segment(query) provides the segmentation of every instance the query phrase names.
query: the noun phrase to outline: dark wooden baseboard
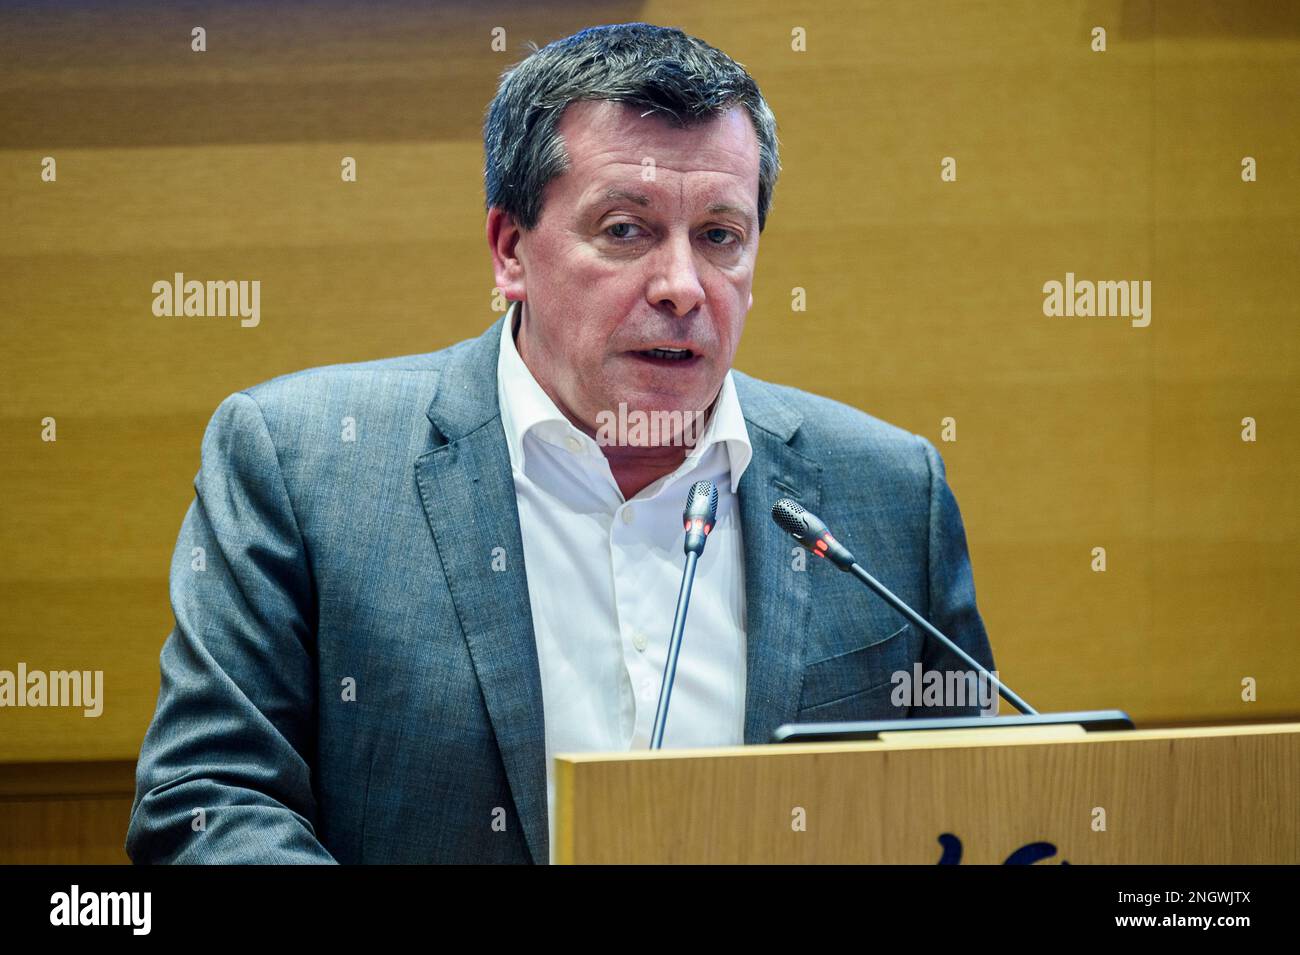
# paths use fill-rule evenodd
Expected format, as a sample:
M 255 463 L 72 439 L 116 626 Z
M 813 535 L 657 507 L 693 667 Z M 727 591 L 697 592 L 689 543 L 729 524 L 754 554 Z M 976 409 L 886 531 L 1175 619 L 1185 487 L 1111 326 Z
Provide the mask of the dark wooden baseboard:
M 135 764 L 134 760 L 103 762 L 0 763 L 0 864 L 129 864 L 124 845 L 134 791 Z

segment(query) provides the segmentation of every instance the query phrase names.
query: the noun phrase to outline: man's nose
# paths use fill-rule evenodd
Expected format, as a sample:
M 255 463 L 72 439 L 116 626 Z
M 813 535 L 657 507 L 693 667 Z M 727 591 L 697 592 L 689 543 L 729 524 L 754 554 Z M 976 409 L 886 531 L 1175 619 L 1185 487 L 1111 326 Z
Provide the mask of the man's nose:
M 656 308 L 669 307 L 678 318 L 687 316 L 703 302 L 705 294 L 696 267 L 695 256 L 690 237 L 686 236 L 673 236 L 664 241 L 654 253 L 653 274 L 647 290 L 647 298 Z

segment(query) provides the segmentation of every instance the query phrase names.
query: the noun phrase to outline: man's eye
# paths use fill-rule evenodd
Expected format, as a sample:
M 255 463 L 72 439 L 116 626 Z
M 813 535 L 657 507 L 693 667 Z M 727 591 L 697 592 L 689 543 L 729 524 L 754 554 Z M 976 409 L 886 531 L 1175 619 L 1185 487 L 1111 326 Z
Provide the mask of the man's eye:
M 613 238 L 625 240 L 638 237 L 624 233 L 615 233 L 614 230 L 631 230 L 640 228 L 636 224 L 628 222 L 619 222 L 613 224 L 606 228 L 606 233 L 610 234 Z
M 733 231 L 723 228 L 714 228 L 706 231 L 705 235 L 709 237 L 710 244 L 721 246 L 729 245 L 734 243 L 726 241 L 728 237 L 733 238 L 738 243 L 739 239 Z

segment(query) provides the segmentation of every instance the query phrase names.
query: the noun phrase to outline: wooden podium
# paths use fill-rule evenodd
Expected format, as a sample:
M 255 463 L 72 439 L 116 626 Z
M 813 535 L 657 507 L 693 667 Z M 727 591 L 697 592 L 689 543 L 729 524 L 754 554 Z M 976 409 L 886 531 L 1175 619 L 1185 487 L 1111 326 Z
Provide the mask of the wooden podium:
M 772 745 L 608 754 L 567 754 L 556 756 L 556 862 L 563 863 L 1064 863 L 1250 864 L 1300 862 L 1300 723 L 1084 733 L 1078 726 L 908 732 L 869 742 Z

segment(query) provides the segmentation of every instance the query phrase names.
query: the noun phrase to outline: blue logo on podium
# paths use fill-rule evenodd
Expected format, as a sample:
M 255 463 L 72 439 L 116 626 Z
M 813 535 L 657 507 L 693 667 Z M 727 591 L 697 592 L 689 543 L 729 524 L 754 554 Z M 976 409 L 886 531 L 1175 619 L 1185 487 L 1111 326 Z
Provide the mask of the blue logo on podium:
M 1053 843 L 1039 841 L 1027 844 L 1015 850 L 1004 860 L 1003 865 L 1030 865 L 1056 855 L 1057 849 Z M 938 835 L 938 841 L 942 849 L 942 854 L 937 864 L 942 865 L 960 864 L 963 850 L 961 840 L 951 832 Z M 1068 861 L 1062 860 L 1060 864 L 1069 865 Z

